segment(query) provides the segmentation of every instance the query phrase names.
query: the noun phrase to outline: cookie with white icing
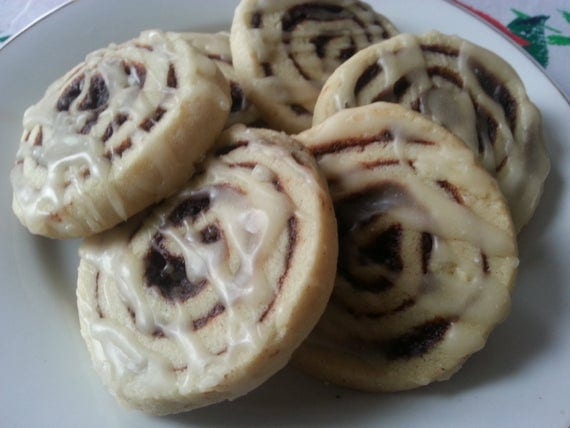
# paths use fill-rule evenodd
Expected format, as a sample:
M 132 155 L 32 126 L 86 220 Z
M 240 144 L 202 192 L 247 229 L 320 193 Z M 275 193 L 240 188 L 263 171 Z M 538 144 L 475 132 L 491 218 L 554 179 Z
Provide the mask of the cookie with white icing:
M 111 391 L 123 405 L 155 414 L 181 412 L 243 395 L 260 384 L 287 363 L 293 351 L 309 333 L 324 310 L 333 287 L 338 246 L 334 213 L 328 190 L 312 156 L 289 136 L 275 132 L 234 126 L 224 133 L 215 151 L 201 164 L 201 169 L 184 189 L 152 210 L 117 228 L 86 240 L 81 249 L 77 295 L 81 329 L 97 372 Z
M 229 116 L 226 123 L 226 127 L 236 124 L 255 125 L 261 123 L 261 119 L 258 109 L 245 94 L 240 84 L 233 66 L 229 38 L 229 33 L 223 32 L 217 33 L 180 33 L 183 38 L 194 47 L 214 61 L 227 79 L 230 87 L 232 102 Z
M 328 76 L 342 63 L 364 47 L 397 34 L 397 30 L 389 20 L 375 11 L 366 3 L 356 0 L 318 0 L 314 1 L 300 0 L 274 1 L 262 0 L 242 0 L 235 10 L 230 39 L 234 65 L 246 93 L 258 107 L 262 116 L 270 126 L 292 133 L 311 127 L 313 107 L 321 88 Z
M 337 279 L 329 305 L 314 331 L 295 354 L 294 361 L 305 371 L 332 383 L 369 391 L 392 391 L 410 389 L 448 378 L 458 370 L 469 356 L 483 347 L 491 331 L 507 314 L 518 262 L 516 236 L 508 208 L 495 180 L 478 164 L 470 150 L 449 132 L 417 113 L 395 104 L 377 103 L 341 111 L 297 137 L 315 156 L 328 181 L 337 217 L 339 236 L 339 255 Z
M 114 44 L 89 54 L 83 62 L 50 85 L 42 99 L 25 111 L 23 122 L 24 132 L 11 175 L 13 190 L 13 210 L 22 223 L 33 233 L 55 238 L 69 238 L 89 236 L 109 228 L 174 192 L 190 178 L 196 163 L 212 145 L 224 126 L 230 106 L 229 86 L 214 62 L 197 52 L 179 35 L 147 30 L 137 38 L 118 45 Z
M 457 37 L 431 32 L 421 36 L 403 34 L 363 50 L 337 69 L 326 83 L 315 107 L 314 124 L 319 123 L 339 110 L 379 101 L 399 103 L 422 113 L 437 123 L 444 126 L 465 142 L 485 167 L 498 181 L 511 209 L 516 229 L 520 230 L 531 218 L 538 204 L 549 169 L 549 162 L 543 141 L 540 113 L 528 98 L 523 84 L 514 69 L 505 61 L 494 53 Z

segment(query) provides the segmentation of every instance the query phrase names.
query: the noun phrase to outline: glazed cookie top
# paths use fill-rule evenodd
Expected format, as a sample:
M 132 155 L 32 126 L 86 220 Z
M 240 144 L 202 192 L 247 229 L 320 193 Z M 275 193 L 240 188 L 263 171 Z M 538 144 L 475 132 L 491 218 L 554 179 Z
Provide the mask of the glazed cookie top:
M 383 16 L 376 12 L 366 3 L 355 0 L 306 1 L 302 0 L 273 1 L 262 0 L 242 0 L 235 11 L 231 32 L 231 47 L 236 70 L 247 93 L 258 106 L 263 117 L 273 127 L 290 132 L 297 132 L 310 127 L 314 104 L 322 86 L 328 77 L 338 66 L 364 47 L 397 34 L 395 27 Z
M 122 44 L 114 44 L 89 54 L 83 62 L 50 85 L 42 99 L 26 110 L 23 120 L 24 131 L 11 177 L 14 192 L 13 207 L 20 220 L 33 232 L 55 237 L 84 236 L 111 226 L 133 214 L 129 199 L 140 191 L 147 205 L 173 192 L 173 183 L 161 161 L 174 152 L 179 154 L 170 157 L 173 162 L 168 168 L 179 167 L 187 179 L 192 169 L 192 162 L 203 154 L 216 138 L 206 131 L 204 137 L 188 138 L 190 129 L 217 127 L 218 122 L 224 122 L 230 108 L 227 84 L 213 62 L 196 52 L 179 36 L 158 31 L 146 31 L 137 38 Z M 209 111 L 209 123 L 181 122 L 181 116 L 199 108 Z M 128 175 L 134 171 L 141 177 L 143 167 L 150 177 L 155 176 L 153 194 L 150 198 L 143 180 L 138 188 L 132 183 L 138 180 Z M 189 161 L 182 162 L 179 151 L 184 145 Z M 204 106 L 192 106 L 197 100 L 204 100 Z M 85 210 L 80 217 L 75 210 Z
M 148 412 L 162 414 L 182 411 L 242 395 L 259 384 L 285 364 L 293 351 L 308 334 L 322 313 L 332 289 L 337 251 L 336 224 L 328 191 L 312 157 L 288 136 L 271 131 L 232 127 L 223 135 L 217 148 L 203 163 L 200 171 L 182 191 L 135 221 L 86 241 L 81 250 L 78 292 L 82 331 L 92 352 L 94 364 L 104 381 L 122 403 Z
M 478 159 L 497 180 L 509 203 L 517 230 L 521 229 L 530 219 L 538 204 L 549 169 L 549 162 L 543 141 L 540 113 L 528 98 L 523 84 L 512 67 L 494 53 L 457 37 L 431 32 L 420 36 L 403 34 L 363 50 L 337 69 L 326 83 L 315 107 L 314 124 L 319 123 L 339 110 L 378 101 L 399 103 L 422 113 L 458 136 L 476 155 Z
M 495 181 L 476 161 L 471 151 L 449 132 L 417 113 L 394 104 L 376 103 L 342 111 L 297 136 L 316 157 L 328 181 L 339 226 L 339 249 L 338 272 L 333 294 L 325 313 L 308 339 L 296 354 L 296 361 L 309 372 L 329 381 L 359 389 L 381 391 L 408 389 L 450 377 L 472 353 L 483 347 L 489 333 L 507 314 L 518 262 L 516 237 L 509 211 Z

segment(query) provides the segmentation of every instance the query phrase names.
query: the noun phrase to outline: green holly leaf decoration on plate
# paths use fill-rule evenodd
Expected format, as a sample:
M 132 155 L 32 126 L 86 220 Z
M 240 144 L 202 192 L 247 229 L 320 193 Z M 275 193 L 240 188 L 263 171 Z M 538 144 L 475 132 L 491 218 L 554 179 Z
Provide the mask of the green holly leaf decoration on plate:
M 517 17 L 506 26 L 512 33 L 528 42 L 523 48 L 529 52 L 542 66 L 547 67 L 549 59 L 548 45 L 563 46 L 570 46 L 570 37 L 563 35 L 561 31 L 546 24 L 550 16 L 544 15 L 530 16 L 513 8 L 513 12 Z M 559 11 L 565 20 L 570 23 L 570 12 L 566 11 Z

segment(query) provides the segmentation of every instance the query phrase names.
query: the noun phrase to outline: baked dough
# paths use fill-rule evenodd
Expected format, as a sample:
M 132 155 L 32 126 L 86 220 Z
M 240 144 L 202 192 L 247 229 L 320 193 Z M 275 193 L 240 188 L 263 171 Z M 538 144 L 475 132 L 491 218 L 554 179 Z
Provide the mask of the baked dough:
M 150 205 L 172 194 L 189 179 L 194 170 L 194 165 L 214 143 L 226 121 L 230 107 L 229 87 L 224 77 L 213 62 L 193 49 L 179 35 L 150 30 L 123 44 L 114 44 L 89 54 L 84 61 L 50 86 L 42 99 L 25 111 L 23 122 L 24 132 L 11 177 L 13 192 L 13 210 L 22 223 L 33 233 L 55 238 L 85 237 L 108 229 Z
M 341 111 L 298 137 L 316 157 L 328 181 L 339 227 L 339 255 L 337 279 L 329 305 L 314 331 L 296 353 L 294 360 L 303 370 L 329 382 L 366 391 L 393 391 L 410 389 L 448 378 L 457 371 L 470 355 L 483 347 L 489 334 L 508 312 L 511 291 L 518 263 L 516 237 L 509 211 L 495 180 L 477 163 L 471 151 L 449 132 L 417 113 L 395 104 L 376 103 Z
M 202 164 L 200 171 L 184 189 L 149 212 L 139 215 L 122 226 L 87 240 L 81 248 L 77 295 L 81 330 L 97 372 L 110 390 L 124 405 L 154 414 L 176 413 L 237 397 L 255 388 L 287 363 L 293 351 L 307 336 L 324 310 L 333 287 L 338 246 L 334 213 L 327 189 L 314 160 L 303 147 L 288 136 L 273 131 L 248 129 L 237 125 L 222 135 L 220 143 Z

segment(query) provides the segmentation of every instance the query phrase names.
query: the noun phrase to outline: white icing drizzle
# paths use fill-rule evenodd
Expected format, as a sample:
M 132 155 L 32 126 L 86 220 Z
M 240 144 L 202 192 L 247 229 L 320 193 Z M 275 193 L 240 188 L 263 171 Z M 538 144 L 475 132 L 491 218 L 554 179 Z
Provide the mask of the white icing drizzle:
M 41 230 L 46 218 L 57 214 L 73 203 L 90 205 L 90 210 L 85 210 L 86 224 L 100 224 L 99 204 L 89 198 L 93 187 L 100 186 L 112 208 L 120 218 L 127 219 L 127 210 L 113 180 L 122 174 L 122 168 L 129 165 L 120 159 L 114 159 L 113 150 L 128 138 L 132 142 L 129 151 L 138 152 L 145 149 L 143 142 L 150 133 L 139 126 L 144 120 L 153 117 L 158 107 L 167 113 L 180 103 L 180 89 L 166 86 L 170 66 L 175 65 L 180 80 L 191 71 L 193 75 L 215 73 L 215 66 L 207 63 L 199 57 L 181 61 L 181 54 L 190 49 L 182 39 L 153 30 L 142 33 L 138 38 L 119 45 L 114 44 L 89 54 L 83 63 L 50 85 L 42 99 L 26 110 L 23 120 L 24 134 L 42 132 L 42 144 L 38 146 L 23 142 L 18 150 L 17 159 L 23 160 L 23 168 L 15 167 L 12 174 L 15 204 L 31 230 Z M 80 110 L 80 103 L 89 95 L 91 78 L 100 76 L 109 96 L 98 110 Z M 58 109 L 56 103 L 75 79 L 83 79 L 80 92 L 65 110 Z M 51 227 L 64 229 L 78 227 L 71 218 L 60 224 L 55 222 Z M 135 68 L 138 63 L 146 70 L 144 87 L 139 87 L 142 77 Z M 112 125 L 114 132 L 107 141 L 103 141 L 106 129 Z M 113 124 L 118 114 L 126 119 L 120 126 Z M 80 131 L 94 119 L 87 134 Z M 83 172 L 89 175 L 87 180 L 80 179 Z
M 179 194 L 157 218 L 155 214 L 151 221 L 155 228 L 144 232 L 146 243 L 157 231 L 161 234 L 170 252 L 184 257 L 188 279 L 206 278 L 216 297 L 225 309 L 222 315 L 224 326 L 219 332 L 223 337 L 225 348 L 218 352 L 209 349 L 200 337 L 201 331 L 191 329 L 193 317 L 187 307 L 192 301 L 174 303 L 175 308 L 168 322 L 156 310 L 153 300 L 161 297 L 158 293 L 139 285 L 144 283 L 143 262 L 131 248 L 133 244 L 126 245 L 130 230 L 126 229 L 111 242 L 94 241 L 85 245 L 81 253 L 82 259 L 100 273 L 99 299 L 111 299 L 114 293 L 135 315 L 137 333 L 106 318 L 99 318 L 93 306 L 82 310 L 97 349 L 95 361 L 104 368 L 105 376 L 119 396 L 134 378 L 145 379 L 145 388 L 160 394 L 176 391 L 183 393 L 197 389 L 205 391 L 215 387 L 231 368 L 231 361 L 242 361 L 244 356 L 253 355 L 261 349 L 268 333 L 259 323 L 259 310 L 267 307 L 276 296 L 278 283 L 269 279 L 264 268 L 284 235 L 288 237 L 288 219 L 294 215 L 301 219 L 303 214 L 295 211 L 287 194 L 276 191 L 273 182 L 277 174 L 266 164 L 257 164 L 253 169 L 238 166 L 228 167 L 232 161 L 230 156 L 208 160 L 200 190 L 186 190 Z M 191 196 L 206 193 L 210 199 L 210 208 L 192 222 L 210 224 L 210 216 L 223 233 L 223 238 L 218 241 L 206 244 L 201 243 L 198 228 L 188 221 L 179 226 L 168 225 L 167 217 L 174 206 Z M 138 336 L 150 336 L 158 328 L 179 350 L 184 370 L 175 373 L 176 366 L 166 357 Z M 290 152 L 273 144 L 270 148 L 261 142 L 251 141 L 246 149 L 268 160 L 282 154 L 290 158 Z M 300 173 L 309 175 L 291 159 L 290 166 Z M 313 177 L 309 185 L 317 186 Z M 79 305 L 90 305 L 84 301 Z

